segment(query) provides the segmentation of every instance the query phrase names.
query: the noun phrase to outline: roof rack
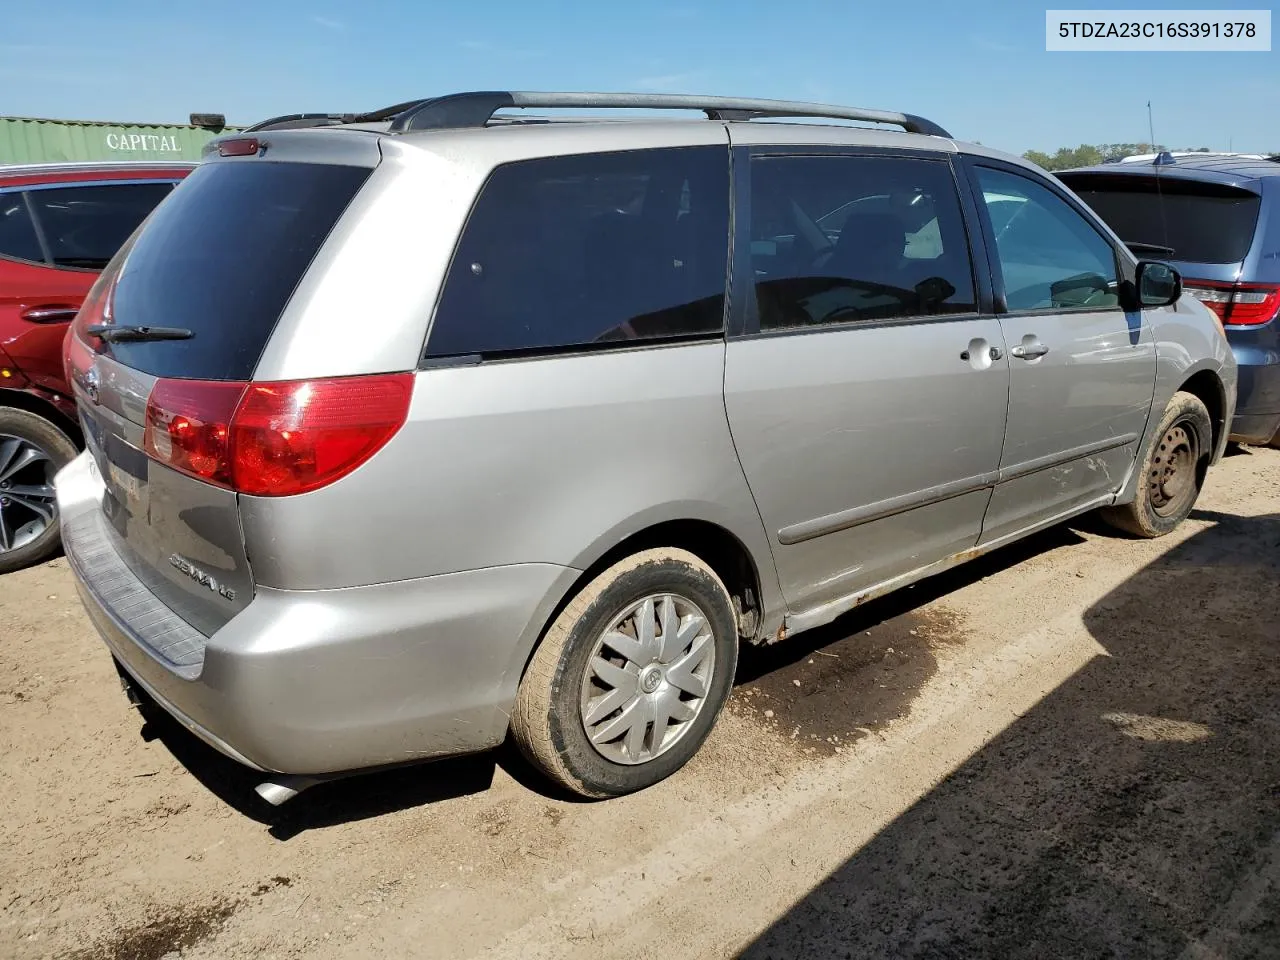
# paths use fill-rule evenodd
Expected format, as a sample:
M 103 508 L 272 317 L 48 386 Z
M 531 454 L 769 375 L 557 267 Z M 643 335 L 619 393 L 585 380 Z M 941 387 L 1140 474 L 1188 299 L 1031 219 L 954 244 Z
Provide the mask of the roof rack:
M 245 133 L 268 130 L 297 129 L 310 127 L 334 125 L 353 122 L 359 115 L 351 113 L 340 114 L 336 113 L 299 113 L 273 117 L 250 126 L 240 132 Z
M 476 91 L 453 94 L 415 101 L 352 118 L 353 122 L 390 121 L 390 132 L 485 126 L 497 111 L 507 108 L 583 108 L 678 109 L 703 111 L 709 119 L 723 121 L 762 118 L 819 118 L 852 120 L 896 125 L 908 132 L 950 138 L 950 134 L 940 126 L 922 117 L 897 112 L 790 101 L 665 94 Z

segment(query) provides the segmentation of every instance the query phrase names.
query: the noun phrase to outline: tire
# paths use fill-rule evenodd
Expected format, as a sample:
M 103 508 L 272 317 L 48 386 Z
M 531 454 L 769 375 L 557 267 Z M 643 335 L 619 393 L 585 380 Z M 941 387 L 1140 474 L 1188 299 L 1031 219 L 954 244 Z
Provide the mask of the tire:
M 665 548 L 642 551 L 613 565 L 585 586 L 555 619 L 532 658 L 519 687 L 511 723 L 512 736 L 524 756 L 550 780 L 589 799 L 618 796 L 649 787 L 676 772 L 696 753 L 712 728 L 731 690 L 738 653 L 736 621 L 729 593 L 717 575 L 696 556 L 683 550 Z M 640 640 L 638 625 L 647 613 L 653 636 Z M 606 631 L 612 629 L 619 650 L 603 642 Z M 662 649 L 671 623 L 674 646 Z M 663 735 L 653 717 L 667 714 Z M 588 720 L 597 744 L 587 735 Z
M 51 422 L 24 410 L 0 406 L 0 575 L 40 562 L 55 553 L 60 545 L 56 500 L 52 496 L 53 475 L 77 455 L 77 448 L 70 438 Z M 24 496 L 7 495 L 5 491 L 24 490 Z M 46 489 L 49 495 L 36 495 L 33 491 Z
M 1213 447 L 1212 424 L 1208 411 L 1200 399 L 1188 392 L 1177 392 L 1169 402 L 1140 465 L 1142 472 L 1134 500 L 1128 504 L 1105 508 L 1099 512 L 1105 521 L 1116 528 L 1141 538 L 1156 538 L 1172 532 L 1191 512 L 1200 492 Z

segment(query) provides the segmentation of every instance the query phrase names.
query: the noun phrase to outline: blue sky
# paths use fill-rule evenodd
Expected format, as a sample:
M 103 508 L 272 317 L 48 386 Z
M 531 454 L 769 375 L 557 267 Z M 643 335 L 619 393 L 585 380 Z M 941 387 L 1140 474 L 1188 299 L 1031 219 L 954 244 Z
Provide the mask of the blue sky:
M 246 123 L 284 112 L 371 109 L 419 96 L 464 89 L 577 89 L 707 93 L 816 100 L 907 111 L 930 117 L 959 137 L 1015 152 L 1077 144 L 1146 140 L 1146 100 L 1153 100 L 1156 138 L 1175 147 L 1207 145 L 1216 149 L 1280 150 L 1280 53 L 1049 53 L 1044 50 L 1045 3 L 784 0 L 673 0 L 642 5 L 606 2 L 353 2 L 349 0 L 228 0 L 198 4 L 48 0 L 37 5 L 8 2 L 0 35 L 0 115 L 183 123 L 191 111 L 224 113 L 231 122 Z M 1201 0 L 1196 8 L 1264 6 L 1257 3 L 1214 4 Z

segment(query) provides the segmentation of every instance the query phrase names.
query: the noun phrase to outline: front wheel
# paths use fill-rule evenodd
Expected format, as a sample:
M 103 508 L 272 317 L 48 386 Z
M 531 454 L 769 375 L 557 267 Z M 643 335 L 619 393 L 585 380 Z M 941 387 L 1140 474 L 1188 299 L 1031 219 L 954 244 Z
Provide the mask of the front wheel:
M 1186 392 L 1177 392 L 1170 401 L 1139 467 L 1141 471 L 1135 498 L 1131 503 L 1103 509 L 1100 514 L 1112 526 L 1141 538 L 1153 538 L 1169 534 L 1190 514 L 1201 490 L 1212 449 L 1212 423 L 1206 407 L 1198 397 Z
M 60 544 L 57 506 L 53 485 L 53 476 L 76 456 L 76 448 L 71 439 L 49 421 L 24 410 L 0 406 L 0 573 L 6 573 L 35 563 L 53 554 Z
M 649 787 L 677 771 L 695 754 L 709 733 L 730 692 L 738 658 L 736 623 L 728 590 L 712 570 L 697 557 L 683 550 L 665 548 L 642 551 L 608 568 L 585 587 L 554 621 L 533 657 L 519 687 L 511 727 L 513 738 L 525 756 L 551 779 L 574 792 L 594 799 L 615 796 Z

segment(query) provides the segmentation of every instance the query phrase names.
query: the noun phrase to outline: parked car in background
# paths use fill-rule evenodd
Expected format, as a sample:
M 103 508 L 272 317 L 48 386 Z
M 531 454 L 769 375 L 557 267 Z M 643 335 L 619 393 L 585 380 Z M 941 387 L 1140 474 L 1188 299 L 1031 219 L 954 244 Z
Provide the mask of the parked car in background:
M 126 239 L 195 164 L 107 163 L 0 166 L 0 574 L 50 555 L 58 546 L 57 508 L 51 481 L 56 471 L 73 457 L 82 441 L 70 389 L 65 380 L 61 346 L 67 327 L 98 275 Z
M 1280 160 L 1254 155 L 1191 154 L 1159 155 L 1144 163 L 1124 162 L 1061 172 L 1057 176 L 1098 213 L 1138 256 L 1152 256 L 1167 260 L 1182 273 L 1185 290 L 1202 301 L 1221 321 L 1239 366 L 1239 392 L 1231 439 L 1254 444 L 1280 443 Z
M 318 778 L 515 742 L 553 782 L 591 798 L 639 790 L 677 771 L 701 746 L 731 691 L 740 642 L 767 643 L 829 622 L 856 605 L 1090 509 L 1138 537 L 1168 534 L 1191 512 L 1207 469 L 1222 453 L 1235 398 L 1235 364 L 1218 324 L 1165 263 L 1140 261 L 1062 185 L 1022 160 L 964 143 L 919 116 L 811 104 L 655 95 L 467 93 L 410 103 L 348 122 L 224 137 L 102 275 L 67 339 L 67 359 L 88 449 L 57 476 L 66 550 L 88 612 L 128 682 L 226 755 L 263 772 L 259 793 L 277 803 Z M 510 107 L 697 109 L 706 119 L 516 121 L 494 113 Z M 883 122 L 902 131 L 833 124 L 758 122 L 771 116 Z

